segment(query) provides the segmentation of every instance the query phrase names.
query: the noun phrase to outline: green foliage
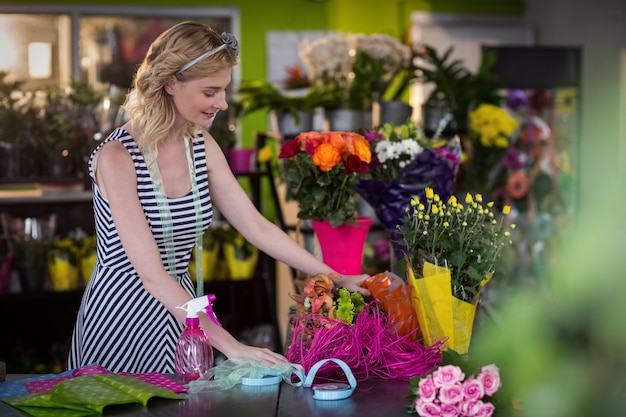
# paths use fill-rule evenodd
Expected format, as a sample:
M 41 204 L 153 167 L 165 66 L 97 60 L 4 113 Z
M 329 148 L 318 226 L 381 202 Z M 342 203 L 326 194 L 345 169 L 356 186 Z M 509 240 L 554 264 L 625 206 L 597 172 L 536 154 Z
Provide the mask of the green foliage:
M 324 172 L 314 165 L 309 155 L 301 153 L 289 159 L 284 160 L 283 174 L 287 185 L 287 198 L 299 201 L 299 209 L 298 217 L 304 219 L 311 219 L 319 221 L 329 220 L 334 227 L 353 220 L 357 214 L 356 204 L 352 198 L 355 193 L 355 188 L 362 177 L 354 173 L 347 175 L 342 165 L 338 165 L 328 171 Z
M 59 239 L 52 241 L 48 253 L 48 259 L 52 260 L 57 259 L 62 259 L 67 260 L 70 264 L 74 266 L 78 266 L 78 262 L 79 258 L 80 250 L 75 241 L 70 238 L 65 238 L 63 239 Z
M 482 204 L 482 196 L 467 194 L 465 204 L 458 203 L 455 196 L 450 197 L 447 203 L 442 202 L 432 189 L 426 188 L 427 201 L 423 203 L 415 199 L 411 201 L 411 205 L 398 228 L 406 247 L 408 260 L 416 275 L 420 277 L 423 264 L 427 261 L 451 269 L 453 293 L 457 298 L 473 303 L 478 292 L 499 266 L 499 258 L 501 250 L 512 242 L 511 232 L 516 225 L 504 226 L 504 218 L 509 212 L 510 208 L 505 206 L 498 220 L 492 210 L 493 202 L 489 202 L 484 208 Z
M 337 70 L 331 72 L 327 71 L 322 74 L 321 79 L 316 82 L 317 88 L 324 92 L 327 98 L 327 102 L 323 107 L 330 109 L 335 109 L 344 108 L 358 110 L 370 110 L 372 106 L 372 101 L 380 96 L 388 83 L 388 81 L 383 81 L 387 70 L 383 61 L 374 58 L 361 50 L 357 49 L 355 56 L 355 61 L 350 72 Z
M 252 256 L 254 252 L 257 248 L 247 241 L 241 233 L 237 230 L 229 225 L 225 225 L 220 232 L 216 233 L 224 239 L 223 241 L 227 243 L 232 244 L 235 252 L 235 257 L 240 260 L 246 260 Z
M 339 295 L 336 301 L 337 308 L 335 317 L 349 324 L 354 324 L 354 321 L 357 315 L 363 311 L 365 304 L 363 297 L 359 292 L 351 292 L 344 288 L 339 288 L 338 293 Z
M 496 61 L 495 51 L 482 54 L 482 60 L 478 70 L 474 75 L 466 68 L 461 60 L 451 58 L 454 47 L 450 47 L 440 56 L 433 47 L 424 46 L 424 51 L 421 55 L 424 61 L 424 65 L 416 65 L 417 79 L 426 84 L 432 84 L 434 88 L 425 101 L 425 105 L 448 108 L 452 115 L 458 130 L 466 131 L 468 122 L 468 112 L 475 106 L 482 103 L 497 104 L 502 100 L 497 90 L 501 87 L 498 77 L 490 72 Z
M 240 99 L 243 106 L 242 110 L 245 115 L 262 109 L 279 113 L 290 113 L 297 122 L 298 118 L 297 111 L 312 111 L 317 107 L 322 107 L 334 99 L 332 92 L 315 89 L 311 89 L 303 95 L 299 96 L 294 96 L 288 95 L 282 92 L 273 84 L 267 81 L 253 80 L 244 81 L 241 84 L 239 90 Z

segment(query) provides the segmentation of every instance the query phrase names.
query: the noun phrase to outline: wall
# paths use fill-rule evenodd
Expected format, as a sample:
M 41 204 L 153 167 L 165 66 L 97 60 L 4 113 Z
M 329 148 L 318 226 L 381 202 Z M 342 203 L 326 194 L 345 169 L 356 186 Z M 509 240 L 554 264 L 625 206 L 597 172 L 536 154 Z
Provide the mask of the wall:
M 463 0 L 398 0 L 383 2 L 376 0 L 272 0 L 268 1 L 248 0 L 221 0 L 217 1 L 181 0 L 174 2 L 170 0 L 136 0 L 132 3 L 122 0 L 99 1 L 95 0 L 70 0 L 62 2 L 46 1 L 10 1 L 0 0 L 0 6 L 14 4 L 23 7 L 30 4 L 35 8 L 39 5 L 106 5 L 111 6 L 192 7 L 231 6 L 240 8 L 241 42 L 242 48 L 241 73 L 242 79 L 266 79 L 266 69 L 265 33 L 269 30 L 342 30 L 347 32 L 384 33 L 401 38 L 409 26 L 409 18 L 411 10 L 452 11 L 468 13 L 489 13 L 520 14 L 523 9 L 523 0 L 477 0 L 470 2 Z M 267 119 L 261 111 L 249 116 L 244 120 L 242 132 L 244 144 L 250 144 L 255 131 L 267 131 Z

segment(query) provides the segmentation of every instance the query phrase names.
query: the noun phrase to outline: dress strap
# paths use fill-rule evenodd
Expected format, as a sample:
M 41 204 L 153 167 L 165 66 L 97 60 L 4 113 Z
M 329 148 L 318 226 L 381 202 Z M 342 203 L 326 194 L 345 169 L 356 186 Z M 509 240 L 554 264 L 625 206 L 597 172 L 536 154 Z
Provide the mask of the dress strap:
M 164 241 L 166 252 L 166 259 L 165 266 L 168 274 L 177 280 L 176 265 L 176 258 L 174 246 L 173 227 L 173 223 L 168 200 L 165 194 L 163 181 L 157 163 L 156 158 L 152 152 L 146 151 L 144 157 L 146 161 L 147 167 L 152 179 L 154 193 L 161 218 Z M 198 186 L 196 180 L 193 150 L 190 146 L 190 138 L 184 137 L 185 151 L 190 178 L 195 210 L 195 225 L 196 231 L 195 235 L 196 277 L 197 285 L 196 292 L 196 296 L 202 296 L 204 292 L 204 287 L 202 265 L 202 249 L 203 251 L 202 238 L 203 233 L 202 226 L 202 211 Z

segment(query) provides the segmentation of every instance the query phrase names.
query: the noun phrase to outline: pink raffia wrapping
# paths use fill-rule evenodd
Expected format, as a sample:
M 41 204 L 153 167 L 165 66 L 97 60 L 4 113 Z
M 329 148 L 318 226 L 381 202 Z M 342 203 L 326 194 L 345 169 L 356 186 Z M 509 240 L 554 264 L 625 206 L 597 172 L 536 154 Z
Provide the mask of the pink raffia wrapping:
M 292 341 L 286 356 L 290 362 L 302 364 L 306 372 L 319 360 L 331 358 L 341 359 L 348 364 L 357 380 L 364 380 L 372 376 L 388 379 L 397 379 L 408 380 L 412 377 L 426 374 L 440 364 L 442 357 L 441 351 L 444 344 L 438 342 L 428 347 L 424 347 L 421 340 L 411 340 L 413 333 L 400 336 L 394 331 L 388 316 L 377 307 L 375 303 L 366 304 L 364 311 L 358 315 L 353 326 L 338 320 L 330 319 L 320 314 L 311 313 L 295 318 Z M 320 372 L 320 376 L 333 377 L 332 372 L 338 370 L 328 367 L 325 375 Z

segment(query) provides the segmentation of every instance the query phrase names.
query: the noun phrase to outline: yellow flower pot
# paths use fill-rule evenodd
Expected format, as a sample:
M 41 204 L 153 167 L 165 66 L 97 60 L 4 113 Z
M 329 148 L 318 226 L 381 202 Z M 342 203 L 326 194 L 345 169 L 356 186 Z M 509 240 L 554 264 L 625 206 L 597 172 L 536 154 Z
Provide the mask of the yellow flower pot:
M 80 263 L 81 267 L 81 273 L 84 285 L 87 285 L 93 272 L 97 255 L 94 253 L 85 257 L 81 257 Z
M 224 253 L 229 269 L 231 279 L 236 280 L 242 280 L 249 279 L 253 277 L 258 259 L 258 249 L 255 247 L 251 247 L 251 254 L 248 258 L 243 260 L 236 257 L 234 244 L 226 243 L 224 245 Z
M 66 257 L 52 256 L 49 260 L 48 265 L 48 269 L 51 280 L 53 291 L 65 291 L 77 289 L 78 282 L 79 270 L 77 266 L 71 264 Z
M 215 278 L 216 265 L 218 260 L 219 249 L 219 245 L 214 245 L 213 249 L 207 250 L 206 248 L 202 250 L 202 270 L 204 277 L 204 281 L 209 281 Z M 195 247 L 192 252 L 192 256 L 189 263 L 189 271 L 193 282 L 197 282 L 196 273 L 196 264 Z

